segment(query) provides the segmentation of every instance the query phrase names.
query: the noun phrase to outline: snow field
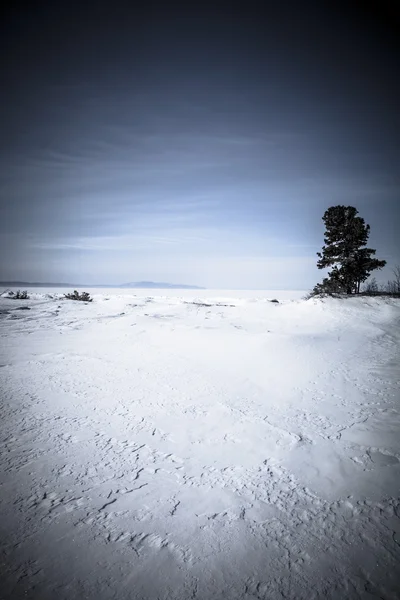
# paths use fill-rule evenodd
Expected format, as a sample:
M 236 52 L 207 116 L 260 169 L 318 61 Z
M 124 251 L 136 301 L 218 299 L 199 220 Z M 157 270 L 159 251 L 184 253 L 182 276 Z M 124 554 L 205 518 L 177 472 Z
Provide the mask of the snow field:
M 33 293 L 27 302 L 0 298 L 0 380 L 2 393 L 0 435 L 0 546 L 2 553 L 1 598 L 49 598 L 216 599 L 398 598 L 400 545 L 400 359 L 400 301 L 387 299 L 361 298 L 269 302 L 278 292 L 267 295 L 198 291 L 122 294 L 107 290 L 88 304 L 64 300 L 59 292 Z

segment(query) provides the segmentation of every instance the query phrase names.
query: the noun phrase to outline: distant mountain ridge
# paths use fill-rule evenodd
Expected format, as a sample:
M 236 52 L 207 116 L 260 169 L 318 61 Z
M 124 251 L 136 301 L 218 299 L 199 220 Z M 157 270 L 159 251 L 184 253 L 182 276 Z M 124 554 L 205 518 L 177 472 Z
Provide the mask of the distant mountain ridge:
M 206 289 L 206 288 L 193 285 L 175 284 L 160 282 L 143 281 L 141 282 L 132 282 L 121 284 L 116 284 L 112 285 L 108 284 L 80 284 L 45 282 L 47 283 L 37 282 L 15 281 L 0 281 L 0 287 L 49 287 L 76 288 L 130 288 L 134 289 L 138 288 L 155 289 Z

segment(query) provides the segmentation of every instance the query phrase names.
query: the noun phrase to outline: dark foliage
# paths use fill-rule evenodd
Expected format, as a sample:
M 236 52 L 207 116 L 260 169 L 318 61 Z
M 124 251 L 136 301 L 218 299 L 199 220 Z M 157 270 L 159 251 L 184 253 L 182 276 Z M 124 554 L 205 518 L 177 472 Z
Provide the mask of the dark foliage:
M 27 290 L 22 291 L 18 290 L 15 293 L 11 291 L 9 293 L 9 298 L 21 300 L 29 299 L 29 297 L 27 291 Z
M 64 295 L 66 299 L 75 300 L 75 301 L 92 302 L 93 300 L 90 296 L 88 292 L 82 292 L 81 294 L 76 290 L 75 289 L 73 293 L 69 293 Z
M 367 280 L 373 270 L 384 268 L 386 261 L 374 258 L 376 250 L 365 247 L 369 236 L 370 228 L 361 217 L 357 216 L 358 212 L 355 207 L 339 205 L 331 207 L 324 213 L 323 220 L 326 228 L 322 252 L 317 253 L 318 258 L 317 267 L 321 269 L 332 267 L 331 271 L 323 281 L 315 286 L 312 294 L 329 293 L 340 293 L 351 294 L 360 292 L 360 285 Z

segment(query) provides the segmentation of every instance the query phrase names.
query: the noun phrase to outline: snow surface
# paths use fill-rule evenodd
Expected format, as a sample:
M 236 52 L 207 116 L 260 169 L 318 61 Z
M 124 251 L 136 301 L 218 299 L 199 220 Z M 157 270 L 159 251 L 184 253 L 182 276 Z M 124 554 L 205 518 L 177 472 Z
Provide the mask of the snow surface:
M 400 530 L 400 300 L 369 298 L 267 301 L 291 297 L 290 293 L 179 291 L 160 293 L 94 292 L 92 304 L 69 301 L 57 290 L 49 295 L 40 291 L 24 302 L 0 297 L 0 380 L 2 393 L 0 435 L 0 500 L 1 598 L 56 599 L 236 599 L 399 598 Z

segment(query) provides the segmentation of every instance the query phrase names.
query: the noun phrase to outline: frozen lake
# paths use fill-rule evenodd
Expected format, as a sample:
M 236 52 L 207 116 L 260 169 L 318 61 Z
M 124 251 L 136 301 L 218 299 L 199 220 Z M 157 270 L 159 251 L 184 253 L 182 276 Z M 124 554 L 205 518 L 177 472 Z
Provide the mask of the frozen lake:
M 213 298 L 217 297 L 238 298 L 277 298 L 283 300 L 288 300 L 301 299 L 309 290 L 239 290 L 183 289 L 127 288 L 105 288 L 77 287 L 79 292 L 86 291 L 93 295 L 107 296 L 114 295 L 129 295 L 148 296 L 167 297 L 165 296 L 186 298 L 197 297 L 206 297 Z M 21 286 L 20 288 L 14 287 L 9 288 L 14 292 L 18 289 L 24 289 L 28 290 L 30 294 L 43 294 L 52 293 L 60 294 L 69 293 L 74 290 L 70 288 L 49 287 L 47 288 Z

